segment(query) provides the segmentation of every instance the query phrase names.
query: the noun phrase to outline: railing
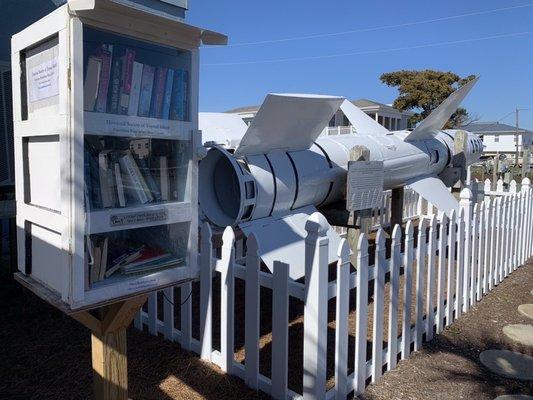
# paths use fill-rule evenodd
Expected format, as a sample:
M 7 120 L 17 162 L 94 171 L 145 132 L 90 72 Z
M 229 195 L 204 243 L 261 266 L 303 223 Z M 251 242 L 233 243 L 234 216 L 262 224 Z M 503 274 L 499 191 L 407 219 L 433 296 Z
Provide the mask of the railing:
M 202 359 L 215 363 L 224 371 L 242 378 L 248 386 L 262 391 L 277 399 L 295 398 L 314 399 L 344 399 L 351 390 L 357 395 L 364 391 L 366 380 L 376 381 L 382 376 L 382 366 L 388 371 L 396 367 L 397 360 L 409 357 L 412 343 L 414 352 L 466 311 L 532 255 L 533 211 L 533 194 L 527 178 L 523 180 L 520 192 L 493 192 L 480 204 L 476 203 L 470 189 L 461 191 L 460 210 L 457 215 L 422 218 L 415 230 L 413 221 L 408 221 L 403 236 L 400 226 L 395 226 L 389 240 L 381 227 L 374 237 L 360 236 L 357 254 L 357 270 L 351 268 L 348 243 L 343 239 L 338 250 L 338 260 L 334 272 L 328 264 L 328 239 L 325 235 L 326 220 L 318 213 L 312 214 L 306 226 L 305 252 L 302 257 L 306 273 L 304 282 L 290 280 L 288 272 L 291 266 L 277 261 L 271 274 L 262 270 L 255 237 L 251 234 L 246 243 L 246 254 L 241 254 L 242 243 L 236 243 L 234 231 L 229 227 L 224 231 L 221 248 L 213 250 L 211 229 L 206 223 L 202 226 L 199 283 L 199 293 L 193 291 L 193 296 L 199 296 L 199 338 L 192 337 L 192 302 L 188 300 L 191 284 L 181 288 L 180 331 L 174 327 L 174 288 L 164 289 L 163 319 L 158 318 L 158 294 L 151 295 L 147 309 L 136 318 L 136 327 L 147 326 L 150 333 L 163 335 L 198 353 Z M 263 346 L 260 325 L 261 305 L 271 298 L 271 358 L 266 361 L 259 356 Z M 289 299 L 303 304 L 303 343 L 299 343 L 299 335 L 290 338 Z M 245 312 L 237 327 L 243 327 L 245 362 L 235 360 L 235 316 L 236 304 L 245 304 Z M 289 343 L 291 348 L 302 346 L 303 362 L 298 368 L 300 385 L 289 388 L 288 376 L 297 372 L 289 369 Z M 220 275 L 220 293 L 214 296 L 213 283 L 214 275 Z M 259 372 L 265 361 L 271 365 L 270 377 Z M 328 312 L 328 301 L 335 298 L 336 308 L 332 317 Z M 328 329 L 335 329 L 334 345 L 328 345 Z M 245 281 L 245 291 L 236 291 L 237 280 Z M 261 287 L 270 289 L 272 297 L 262 298 Z M 327 368 L 328 355 L 334 358 L 333 370 Z M 217 318 L 212 317 L 214 304 L 221 310 Z M 350 299 L 355 296 L 355 308 L 350 310 Z M 355 329 L 349 329 L 349 320 L 355 320 Z M 213 339 L 220 343 L 219 351 L 214 349 Z M 372 342 L 371 350 L 367 355 L 367 339 Z M 220 331 L 216 338 L 213 331 Z M 336 327 L 331 327 L 332 318 Z

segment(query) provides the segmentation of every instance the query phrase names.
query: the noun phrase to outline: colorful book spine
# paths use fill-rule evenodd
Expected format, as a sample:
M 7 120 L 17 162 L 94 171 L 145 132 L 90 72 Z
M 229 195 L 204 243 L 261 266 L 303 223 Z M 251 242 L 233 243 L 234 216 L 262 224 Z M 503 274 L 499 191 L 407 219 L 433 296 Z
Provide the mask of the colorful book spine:
M 153 92 L 151 102 L 150 113 L 150 117 L 155 118 L 159 118 L 161 117 L 163 101 L 165 92 L 166 82 L 167 68 L 161 67 L 156 69 L 156 75 L 154 83 Z
M 177 69 L 174 73 L 174 81 L 172 90 L 170 111 L 169 115 L 169 119 L 183 121 L 187 120 L 188 116 L 188 72 L 182 69 Z
M 108 112 L 112 113 L 117 114 L 119 110 L 120 94 L 121 79 L 122 69 L 122 58 L 115 58 L 112 63 L 111 80 L 111 87 L 110 94 L 108 102 Z
M 121 168 L 125 173 L 127 177 L 127 184 L 128 188 L 132 193 L 135 198 L 141 203 L 144 204 L 153 200 L 153 198 L 149 191 L 142 175 L 129 149 L 124 156 L 119 159 L 119 161 Z
M 189 115 L 188 117 L 189 111 L 189 75 L 188 71 L 184 70 L 183 72 L 182 79 L 182 97 L 183 101 L 182 106 L 182 120 L 184 121 L 188 121 L 189 119 Z
M 138 114 L 140 93 L 141 91 L 141 85 L 143 70 L 143 64 L 136 62 L 133 63 L 132 80 L 131 89 L 128 110 L 128 115 L 133 116 L 137 116 Z
M 120 113 L 126 115 L 128 114 L 128 110 L 130 94 L 131 93 L 132 81 L 133 65 L 135 57 L 135 51 L 131 49 L 126 49 L 126 52 L 122 59 L 121 90 L 120 95 Z
M 85 80 L 84 85 L 84 111 L 94 111 L 95 106 L 98 92 L 99 88 L 99 82 L 101 73 L 102 59 L 98 57 L 94 56 L 90 56 L 87 63 Z
M 172 69 L 168 69 L 167 73 L 165 89 L 165 93 L 164 95 L 161 116 L 161 118 L 165 119 L 169 119 L 169 114 L 171 105 L 172 87 L 173 86 L 174 70 Z
M 144 117 L 148 117 L 150 113 L 150 107 L 153 87 L 154 81 L 155 68 L 148 65 L 144 65 L 142 79 L 141 83 L 141 87 L 138 110 L 138 115 Z
M 110 82 L 111 75 L 112 57 L 112 53 L 113 45 L 104 45 L 101 50 L 102 67 L 101 72 L 100 82 L 96 104 L 96 111 L 105 113 L 107 110 L 107 106 L 108 94 Z

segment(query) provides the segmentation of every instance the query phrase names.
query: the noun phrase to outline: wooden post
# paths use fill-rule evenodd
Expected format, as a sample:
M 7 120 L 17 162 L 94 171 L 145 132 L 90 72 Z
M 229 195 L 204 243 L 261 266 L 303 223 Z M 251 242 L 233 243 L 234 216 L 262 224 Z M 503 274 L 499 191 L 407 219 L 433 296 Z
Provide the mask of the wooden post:
M 75 319 L 91 330 L 93 379 L 94 399 L 99 400 L 128 400 L 126 330 L 135 315 L 146 301 L 148 295 L 143 295 L 90 311 L 84 311 L 70 315 Z
M 496 183 L 498 179 L 499 165 L 499 153 L 498 151 L 496 155 L 494 158 L 492 176 L 492 185 L 491 189 L 494 190 L 496 190 Z
M 402 187 L 400 188 L 396 188 L 392 189 L 391 202 L 391 229 L 396 225 L 402 226 L 403 220 L 403 208 L 404 188 Z
M 369 234 L 371 229 L 371 209 L 366 209 L 350 213 L 350 219 L 353 224 L 347 228 L 347 239 L 351 249 L 352 249 L 351 261 L 352 265 L 356 265 L 359 237 L 362 233 Z M 349 161 L 370 161 L 370 150 L 364 146 L 357 145 L 350 150 L 349 157 Z M 359 217 L 359 225 L 356 225 L 357 221 L 357 217 Z

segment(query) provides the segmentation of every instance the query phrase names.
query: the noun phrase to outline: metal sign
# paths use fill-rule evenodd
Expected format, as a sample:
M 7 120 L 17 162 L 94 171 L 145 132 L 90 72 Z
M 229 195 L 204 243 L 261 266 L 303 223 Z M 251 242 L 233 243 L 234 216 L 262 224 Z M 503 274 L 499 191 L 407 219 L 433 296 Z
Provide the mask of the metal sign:
M 349 211 L 355 211 L 376 208 L 381 204 L 383 189 L 384 176 L 383 161 L 350 161 L 348 165 L 346 208 Z

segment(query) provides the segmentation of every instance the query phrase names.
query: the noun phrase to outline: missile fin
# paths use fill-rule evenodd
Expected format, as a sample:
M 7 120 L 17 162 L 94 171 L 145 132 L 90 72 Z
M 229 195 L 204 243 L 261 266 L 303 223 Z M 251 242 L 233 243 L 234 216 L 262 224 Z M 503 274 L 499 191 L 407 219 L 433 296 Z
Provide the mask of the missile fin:
M 268 94 L 242 139 L 239 146 L 235 152 L 235 156 L 240 156 L 260 154 L 265 154 L 273 150 L 294 151 L 309 149 L 329 122 L 334 114 L 339 108 L 344 98 L 332 96 L 297 94 Z
M 344 100 L 340 107 L 342 111 L 351 124 L 355 129 L 358 134 L 375 135 L 386 135 L 390 133 L 387 129 L 372 118 L 348 100 Z
M 272 217 L 263 218 L 244 223 L 238 224 L 242 231 L 247 236 L 254 232 L 259 246 L 259 253 L 262 260 L 272 272 L 274 261 L 280 261 L 289 264 L 289 274 L 292 279 L 299 279 L 305 275 L 305 265 L 301 255 L 305 253 L 305 239 L 307 232 L 305 229 L 305 225 L 310 215 L 317 211 L 314 206 L 305 206 L 281 217 L 276 218 Z M 338 258 L 336 253 L 341 239 L 339 235 L 330 227 L 327 232 L 327 236 L 329 239 L 329 252 L 328 257 L 329 263 L 335 262 Z
M 452 115 L 457 109 L 461 103 L 479 79 L 479 76 L 464 85 L 455 91 L 445 100 L 409 134 L 404 140 L 407 141 L 423 140 L 433 138 L 436 132 L 441 130 Z
M 247 129 L 247 126 L 240 116 L 235 114 L 223 113 L 199 112 L 199 128 L 202 132 L 202 139 L 204 143 L 209 142 L 213 142 L 216 144 L 221 145 L 227 148 L 236 148 L 245 134 Z
M 426 177 L 416 178 L 406 182 L 409 187 L 415 191 L 426 200 L 436 206 L 441 211 L 445 213 L 449 218 L 452 210 L 459 211 L 459 204 L 449 190 L 439 178 L 435 176 L 424 176 Z

